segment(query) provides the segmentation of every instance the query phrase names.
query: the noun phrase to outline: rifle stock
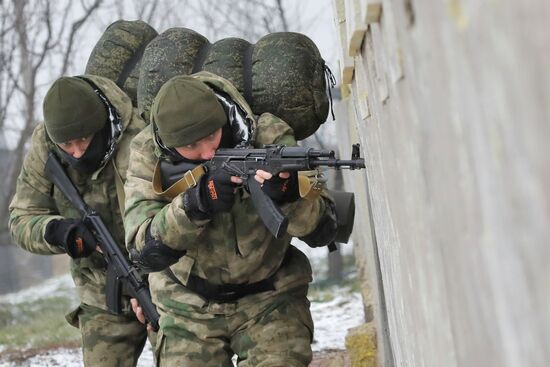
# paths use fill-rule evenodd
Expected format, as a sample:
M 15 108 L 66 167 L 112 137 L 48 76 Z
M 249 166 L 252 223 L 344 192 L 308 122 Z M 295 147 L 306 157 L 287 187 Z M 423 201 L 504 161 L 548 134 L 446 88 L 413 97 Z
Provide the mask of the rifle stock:
M 108 274 L 115 277 L 108 280 L 106 298 L 107 306 L 112 313 L 117 314 L 121 313 L 120 299 L 123 284 L 132 297 L 136 298 L 144 313 L 146 319 L 156 332 L 159 327 L 159 315 L 149 293 L 147 285 L 142 279 L 136 267 L 129 263 L 99 215 L 85 203 L 75 186 L 65 172 L 62 166 L 53 152 L 49 152 L 45 167 L 45 175 L 63 194 L 80 213 L 84 222 L 89 226 L 98 240 L 102 253 L 108 264 Z

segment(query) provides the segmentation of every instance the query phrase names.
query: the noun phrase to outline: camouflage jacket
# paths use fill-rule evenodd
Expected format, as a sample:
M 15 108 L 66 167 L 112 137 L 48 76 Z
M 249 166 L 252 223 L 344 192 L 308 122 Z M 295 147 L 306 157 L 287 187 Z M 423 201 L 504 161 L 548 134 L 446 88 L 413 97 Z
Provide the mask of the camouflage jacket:
M 50 220 L 68 218 L 80 218 L 79 213 L 63 195 L 44 175 L 45 162 L 49 151 L 57 151 L 56 145 L 50 140 L 46 132 L 45 126 L 42 122 L 34 129 L 30 149 L 26 156 L 17 182 L 16 191 L 9 208 L 10 213 L 9 224 L 11 235 L 17 245 L 28 251 L 38 254 L 58 254 L 64 251 L 59 247 L 50 245 L 44 239 L 45 229 Z M 123 131 L 119 138 L 117 150 L 113 158 L 91 175 L 84 175 L 69 167 L 65 170 L 88 205 L 98 212 L 117 242 L 124 248 L 124 232 L 121 212 L 117 195 L 114 164 L 124 182 L 128 163 L 130 141 L 146 125 L 134 109 L 128 96 L 113 82 L 104 78 L 86 75 L 85 77 L 97 85 L 103 92 L 120 115 L 123 127 Z M 104 289 L 106 264 L 100 253 L 96 252 L 90 257 L 71 260 L 71 272 L 82 302 L 94 306 L 106 309 Z
M 181 194 L 170 200 L 155 194 L 152 185 L 154 168 L 158 160 L 164 157 L 154 141 L 152 128 L 146 128 L 132 141 L 130 164 L 125 188 L 126 198 L 125 226 L 127 247 L 139 250 L 144 246 L 145 234 L 149 225 L 152 236 L 166 245 L 177 250 L 186 250 L 187 254 L 170 268 L 181 284 L 186 284 L 190 273 L 216 284 L 236 284 L 257 282 L 265 279 L 276 273 L 275 285 L 278 290 L 306 284 L 311 280 L 311 269 L 306 256 L 290 245 L 291 236 L 303 236 L 313 231 L 325 209 L 325 204 L 322 198 L 311 200 L 300 199 L 293 203 L 284 205 L 282 209 L 289 218 L 288 233 L 279 239 L 274 238 L 260 219 L 249 195 L 241 186 L 238 190 L 232 210 L 228 213 L 218 213 L 211 219 L 199 223 L 189 220 L 183 208 Z M 256 125 L 254 140 L 256 148 L 267 144 L 297 145 L 290 126 L 272 114 L 265 113 L 258 117 L 254 116 L 245 100 L 227 80 L 202 71 L 194 76 L 214 89 L 225 92 L 253 119 Z M 171 282 L 164 273 L 154 273 L 149 276 L 153 296 L 156 288 L 169 286 Z M 285 254 L 290 246 L 294 258 L 281 267 Z

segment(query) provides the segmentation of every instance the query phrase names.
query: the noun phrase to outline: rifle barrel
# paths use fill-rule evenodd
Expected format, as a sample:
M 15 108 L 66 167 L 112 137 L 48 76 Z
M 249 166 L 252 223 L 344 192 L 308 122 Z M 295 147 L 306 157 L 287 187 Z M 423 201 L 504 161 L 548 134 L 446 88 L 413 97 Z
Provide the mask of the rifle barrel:
M 347 160 L 333 159 L 312 159 L 311 162 L 311 166 L 315 167 L 316 166 L 323 166 L 339 168 L 347 168 L 352 169 L 365 168 L 364 159 Z

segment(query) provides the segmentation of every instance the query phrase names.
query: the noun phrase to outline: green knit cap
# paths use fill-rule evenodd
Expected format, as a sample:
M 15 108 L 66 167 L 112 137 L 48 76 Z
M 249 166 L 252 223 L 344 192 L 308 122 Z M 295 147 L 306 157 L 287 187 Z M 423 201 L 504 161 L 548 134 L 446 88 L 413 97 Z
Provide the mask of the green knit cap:
M 96 94 L 91 85 L 79 78 L 75 77 L 62 77 L 55 81 L 48 91 L 44 99 L 43 108 L 46 129 L 49 136 L 55 143 L 62 143 L 70 140 L 89 136 L 100 130 L 104 125 L 108 118 L 108 114 L 105 105 Z
M 153 102 L 151 110 L 152 118 L 158 129 L 158 134 L 163 143 L 168 147 L 182 147 L 195 142 L 211 134 L 227 122 L 227 116 L 222 106 L 211 89 L 202 82 L 194 78 L 182 75 L 174 77 L 165 83 L 160 89 Z

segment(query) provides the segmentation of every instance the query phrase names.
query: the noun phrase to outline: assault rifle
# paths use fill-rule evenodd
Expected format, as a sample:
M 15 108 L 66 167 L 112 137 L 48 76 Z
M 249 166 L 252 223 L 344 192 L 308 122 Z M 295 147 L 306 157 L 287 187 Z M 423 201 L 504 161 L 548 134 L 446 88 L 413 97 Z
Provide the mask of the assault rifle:
M 130 296 L 136 298 L 144 313 L 146 319 L 151 325 L 155 331 L 159 329 L 159 315 L 152 301 L 147 285 L 142 279 L 136 267 L 129 263 L 99 215 L 84 202 L 78 191 L 70 179 L 66 174 L 62 166 L 53 152 L 49 152 L 48 158 L 45 167 L 45 175 L 63 194 L 80 213 L 84 221 L 90 228 L 98 240 L 101 251 L 108 264 L 107 273 L 106 300 L 108 309 L 115 314 L 121 314 L 121 301 L 122 286 L 125 286 Z
M 306 147 L 289 147 L 281 145 L 270 145 L 260 149 L 234 148 L 229 149 L 223 148 L 216 150 L 215 156 L 204 164 L 205 168 L 211 171 L 223 169 L 233 175 L 241 178 L 249 191 L 253 202 L 263 222 L 273 235 L 278 238 L 287 230 L 288 220 L 277 205 L 263 192 L 260 185 L 254 178 L 256 170 L 260 169 L 276 175 L 282 172 L 304 171 L 313 170 L 323 166 L 337 168 L 360 169 L 365 167 L 364 159 L 360 158 L 360 145 L 355 143 L 352 147 L 352 155 L 350 160 L 336 159 L 334 150 L 322 150 Z M 162 161 L 161 166 L 163 187 L 167 187 L 180 180 L 185 172 L 194 167 L 187 162 L 173 163 Z

